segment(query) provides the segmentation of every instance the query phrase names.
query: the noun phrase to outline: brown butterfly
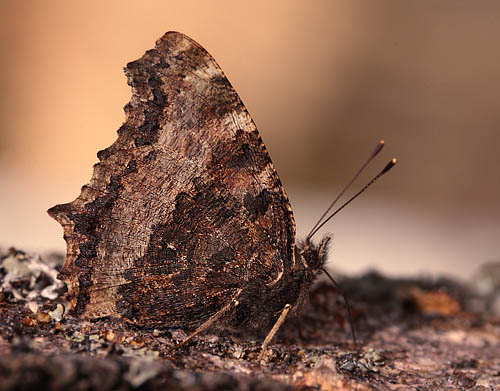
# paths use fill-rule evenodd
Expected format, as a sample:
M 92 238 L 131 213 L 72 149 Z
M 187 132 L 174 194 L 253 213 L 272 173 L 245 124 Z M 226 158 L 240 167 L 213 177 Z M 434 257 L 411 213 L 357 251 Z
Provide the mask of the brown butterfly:
M 292 210 L 284 189 L 254 123 L 239 97 L 213 58 L 197 43 L 183 34 L 170 31 L 157 41 L 155 48 L 146 52 L 139 60 L 127 64 L 125 71 L 133 93 L 131 101 L 125 106 L 126 120 L 118 131 L 118 139 L 109 147 L 99 152 L 92 178 L 73 202 L 55 206 L 47 212 L 62 225 L 67 246 L 67 257 L 59 277 L 68 285 L 68 297 L 73 313 L 83 318 L 116 317 L 147 327 L 181 327 L 193 331 L 185 342 L 211 326 L 268 333 L 261 355 L 284 319 L 299 312 L 315 279 L 324 269 L 330 237 L 326 236 L 316 245 L 311 240 L 312 233 L 303 241 L 296 242 L 296 231 Z

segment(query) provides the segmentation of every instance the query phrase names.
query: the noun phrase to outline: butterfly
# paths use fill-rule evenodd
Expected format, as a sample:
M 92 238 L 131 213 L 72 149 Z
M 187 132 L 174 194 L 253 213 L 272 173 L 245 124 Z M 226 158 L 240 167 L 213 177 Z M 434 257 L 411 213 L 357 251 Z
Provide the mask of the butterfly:
M 257 128 L 241 100 L 212 56 L 196 42 L 179 32 L 168 32 L 156 42 L 155 48 L 146 52 L 141 58 L 126 65 L 125 71 L 133 96 L 124 109 L 127 118 L 118 131 L 118 138 L 110 147 L 98 152 L 92 178 L 73 202 L 53 206 L 47 212 L 63 226 L 68 254 L 59 276 L 68 286 L 67 296 L 73 314 L 88 319 L 112 316 L 145 327 L 180 327 L 192 331 L 186 341 L 210 327 L 268 333 L 263 345 L 262 354 L 284 319 L 299 314 L 311 286 L 325 265 L 330 237 L 326 236 L 316 244 L 309 237 L 302 241 L 296 241 L 296 228 L 290 203 Z

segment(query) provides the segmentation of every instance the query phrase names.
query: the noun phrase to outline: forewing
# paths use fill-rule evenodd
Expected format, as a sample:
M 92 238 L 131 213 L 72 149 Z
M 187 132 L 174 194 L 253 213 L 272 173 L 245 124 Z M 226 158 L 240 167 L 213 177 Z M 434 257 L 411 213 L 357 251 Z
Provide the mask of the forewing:
M 118 139 L 108 148 L 98 153 L 99 162 L 94 167 L 93 177 L 75 201 L 50 208 L 49 214 L 62 224 L 67 244 L 67 258 L 59 277 L 68 284 L 68 296 L 75 312 L 83 317 L 118 316 L 147 325 L 156 323 L 193 326 L 201 323 L 227 303 L 238 289 L 250 281 L 254 284 L 271 285 L 292 265 L 295 227 L 289 202 L 253 121 L 236 93 L 213 58 L 199 44 L 179 33 L 171 32 L 164 35 L 142 58 L 127 65 L 125 71 L 133 93 L 131 101 L 125 106 L 126 121 L 118 131 Z

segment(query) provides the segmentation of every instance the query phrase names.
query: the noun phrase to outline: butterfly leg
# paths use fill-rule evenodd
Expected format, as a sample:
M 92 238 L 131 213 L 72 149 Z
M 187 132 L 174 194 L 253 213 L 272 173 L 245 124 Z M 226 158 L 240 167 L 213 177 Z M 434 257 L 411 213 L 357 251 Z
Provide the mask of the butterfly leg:
M 263 359 L 267 350 L 267 348 L 272 339 L 278 330 L 285 320 L 287 315 L 292 307 L 290 304 L 286 304 L 281 313 L 278 319 L 266 337 L 262 345 L 262 348 L 258 358 L 258 360 L 260 363 Z
M 180 343 L 180 347 L 181 346 L 192 340 L 196 336 L 203 332 L 210 327 L 216 322 L 224 315 L 230 310 L 238 305 L 239 303 L 237 299 L 243 290 L 240 287 L 232 299 L 223 307 L 213 315 Z

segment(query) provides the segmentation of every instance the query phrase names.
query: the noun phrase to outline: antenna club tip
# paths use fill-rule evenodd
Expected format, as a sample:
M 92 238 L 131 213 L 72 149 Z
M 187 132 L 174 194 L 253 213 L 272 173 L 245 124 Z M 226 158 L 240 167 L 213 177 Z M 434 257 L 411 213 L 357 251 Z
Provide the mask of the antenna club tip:
M 386 143 L 382 140 L 380 140 L 371 156 L 365 164 L 365 165 L 377 155 L 383 148 L 385 144 Z
M 394 157 L 385 167 L 381 172 L 380 175 L 382 175 L 384 174 L 392 168 L 394 167 L 397 161 L 396 157 L 395 159 Z

